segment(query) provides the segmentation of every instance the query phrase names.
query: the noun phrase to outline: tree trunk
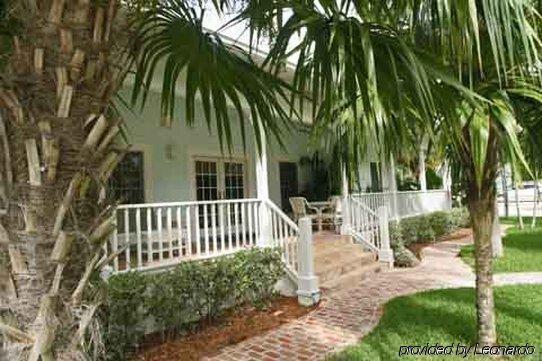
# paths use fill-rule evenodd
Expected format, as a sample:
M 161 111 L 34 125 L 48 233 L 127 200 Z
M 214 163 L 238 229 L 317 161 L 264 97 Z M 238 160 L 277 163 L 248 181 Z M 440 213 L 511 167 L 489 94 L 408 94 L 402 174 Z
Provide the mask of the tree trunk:
M 478 331 L 478 341 L 484 345 L 492 345 L 496 343 L 496 339 L 495 316 L 494 311 L 492 262 L 493 257 L 492 250 L 491 236 L 493 227 L 493 206 L 489 205 L 485 202 L 477 202 L 470 207 L 474 233 L 475 247 L 476 283 L 476 297 L 477 309 Z
M 478 340 L 481 345 L 494 345 L 496 342 L 496 333 L 493 288 L 493 280 L 492 263 L 493 257 L 491 236 L 492 236 L 494 213 L 495 209 L 494 204 L 494 197 L 487 197 L 476 200 L 469 199 L 469 209 L 472 220 L 475 245 L 476 296 L 478 335 Z
M 9 294 L 0 298 L 0 307 L 7 316 L 0 319 L 0 330 L 4 335 L 6 355 L 9 360 L 73 360 L 81 357 L 80 340 L 73 336 L 91 301 L 87 296 L 80 303 L 74 292 L 86 287 L 85 275 L 95 263 L 89 260 L 103 256 L 103 244 L 107 237 L 95 243 L 88 242 L 89 235 L 109 217 L 107 200 L 99 198 L 115 165 L 123 154 L 123 144 L 106 136 L 117 124 L 110 103 L 122 80 L 124 72 L 120 55 L 112 42 L 118 43 L 120 30 L 115 25 L 117 0 L 94 1 L 86 0 L 33 0 L 14 2 L 21 13 L 22 33 L 13 39 L 13 51 L 0 78 L 0 107 L 5 115 L 0 128 L 0 170 L 3 193 L 7 195 L 8 210 L 5 214 L 0 213 L 0 252 L 10 260 L 3 265 L 5 277 L 0 281 Z M 5 139 L 1 135 L 2 126 L 6 129 Z

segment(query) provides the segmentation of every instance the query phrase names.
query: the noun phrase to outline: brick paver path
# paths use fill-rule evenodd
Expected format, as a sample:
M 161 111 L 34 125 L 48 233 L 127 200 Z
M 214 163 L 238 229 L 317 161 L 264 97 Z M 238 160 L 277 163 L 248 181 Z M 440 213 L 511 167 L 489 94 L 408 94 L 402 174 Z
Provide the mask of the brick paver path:
M 361 280 L 355 284 L 345 285 L 335 292 L 323 295 L 323 299 L 319 308 L 305 316 L 266 333 L 222 349 L 219 354 L 205 359 L 211 361 L 242 361 L 253 360 L 257 361 L 288 360 L 323 360 L 327 354 L 338 351 L 347 346 L 356 343 L 376 325 L 381 317 L 383 304 L 391 298 L 430 289 L 465 286 L 472 284 L 474 277 L 470 268 L 457 257 L 460 247 L 470 240 L 466 239 L 459 241 L 450 241 L 438 243 L 424 250 L 424 259 L 419 267 L 408 269 L 397 269 L 376 274 L 368 279 Z
M 455 287 L 473 287 L 475 278 L 471 270 L 457 255 L 462 246 L 473 241 L 470 237 L 465 239 L 441 242 L 424 249 L 423 262 L 416 268 L 393 270 L 376 274 L 368 279 L 361 280 L 354 284 L 345 285 L 335 292 L 323 295 L 323 299 L 319 308 L 305 316 L 266 333 L 222 349 L 219 354 L 205 359 L 209 361 L 225 361 L 324 360 L 329 353 L 337 352 L 349 345 L 356 344 L 359 340 L 376 326 L 382 314 L 382 306 L 389 300 L 395 297 L 432 289 Z M 524 283 L 542 283 L 542 273 L 497 274 L 494 281 L 498 285 Z

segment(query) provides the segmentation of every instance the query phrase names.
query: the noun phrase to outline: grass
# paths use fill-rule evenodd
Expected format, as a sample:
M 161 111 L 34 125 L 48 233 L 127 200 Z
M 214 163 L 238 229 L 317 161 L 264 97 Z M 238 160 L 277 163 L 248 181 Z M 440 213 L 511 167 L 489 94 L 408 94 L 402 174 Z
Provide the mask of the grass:
M 386 304 L 383 318 L 377 327 L 359 343 L 332 357 L 332 361 L 351 361 L 426 360 L 466 360 L 459 356 L 399 356 L 400 346 L 411 345 L 442 345 L 447 346 L 453 344 L 453 354 L 459 342 L 463 345 L 474 345 L 476 337 L 475 293 L 473 288 L 462 288 L 426 292 L 394 299 Z M 535 356 L 513 359 L 536 360 L 542 358 L 542 295 L 542 286 L 509 286 L 495 288 L 495 301 L 497 312 L 497 326 L 500 345 L 535 345 Z M 476 356 L 476 360 L 485 359 Z
M 542 271 L 542 226 L 532 230 L 528 227 L 524 230 L 520 230 L 515 227 L 507 229 L 507 235 L 503 238 L 504 252 L 504 256 L 494 261 L 494 273 L 513 272 L 538 272 Z M 460 254 L 461 258 L 469 265 L 474 266 L 474 245 L 469 245 L 462 248 Z
M 519 222 L 517 217 L 513 216 L 509 216 L 511 217 L 500 217 L 500 220 L 501 224 L 514 225 L 518 225 Z M 532 220 L 533 217 L 522 217 L 524 225 L 527 227 L 530 227 Z M 541 226 L 542 222 L 542 217 L 537 217 L 536 220 L 536 224 Z

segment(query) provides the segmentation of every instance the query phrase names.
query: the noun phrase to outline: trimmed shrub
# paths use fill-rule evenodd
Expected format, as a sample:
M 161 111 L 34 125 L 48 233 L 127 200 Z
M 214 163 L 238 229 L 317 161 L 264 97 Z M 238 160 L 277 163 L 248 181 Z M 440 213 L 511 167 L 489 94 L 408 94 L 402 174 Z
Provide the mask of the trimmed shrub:
M 454 228 L 466 228 L 471 226 L 470 215 L 467 209 L 468 208 L 461 207 L 463 208 L 453 208 L 450 212 L 450 214 Z
M 392 221 L 389 224 L 390 245 L 393 251 L 394 255 L 394 265 L 397 267 L 413 267 L 419 264 L 419 262 L 415 255 L 407 248 L 405 246 L 403 242 L 402 229 L 402 222 Z
M 140 342 L 145 333 L 145 326 L 144 322 L 146 315 L 146 311 L 144 307 L 148 282 L 149 278 L 141 273 L 132 272 L 123 274 L 110 278 L 106 286 L 106 295 L 104 304 L 98 315 L 99 322 L 101 326 L 101 335 L 103 346 L 106 349 L 105 360 L 124 360 L 126 355 Z
M 410 267 L 415 266 L 418 262 L 416 256 L 406 248 L 407 245 L 420 242 L 433 242 L 436 238 L 441 237 L 454 231 L 459 228 L 470 227 L 470 221 L 468 211 L 464 208 L 455 208 L 449 211 L 439 211 L 425 215 L 405 218 L 399 222 L 393 221 L 389 222 L 390 244 L 394 252 L 395 262 L 396 266 L 403 267 Z
M 211 322 L 227 309 L 247 303 L 257 307 L 264 307 L 274 295 L 276 284 L 284 274 L 280 249 L 258 249 L 240 251 L 230 256 L 205 261 L 183 262 L 171 271 L 144 275 L 137 272 L 127 273 L 113 276 L 105 286 L 107 300 L 100 314 L 100 322 L 103 328 L 102 337 L 107 353 L 106 360 L 126 360 L 142 340 L 152 320 L 154 330 L 165 332 L 178 333 L 190 330 L 197 323 L 203 320 Z
M 427 216 L 430 226 L 434 233 L 434 236 L 437 238 L 450 233 L 454 230 L 455 227 L 451 212 L 439 211 L 430 214 Z

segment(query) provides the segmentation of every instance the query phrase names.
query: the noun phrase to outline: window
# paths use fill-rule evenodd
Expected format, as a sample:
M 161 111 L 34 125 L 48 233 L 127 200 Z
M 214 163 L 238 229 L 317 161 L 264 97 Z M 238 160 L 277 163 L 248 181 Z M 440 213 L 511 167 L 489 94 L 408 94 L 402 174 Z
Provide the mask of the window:
M 113 173 L 110 179 L 110 189 L 112 196 L 122 204 L 137 204 L 145 202 L 144 181 L 144 161 L 143 152 L 139 151 L 131 151 L 126 154 Z

